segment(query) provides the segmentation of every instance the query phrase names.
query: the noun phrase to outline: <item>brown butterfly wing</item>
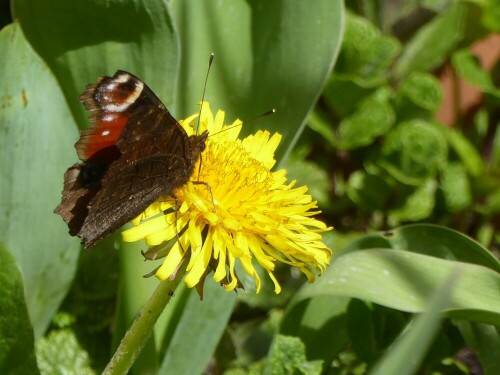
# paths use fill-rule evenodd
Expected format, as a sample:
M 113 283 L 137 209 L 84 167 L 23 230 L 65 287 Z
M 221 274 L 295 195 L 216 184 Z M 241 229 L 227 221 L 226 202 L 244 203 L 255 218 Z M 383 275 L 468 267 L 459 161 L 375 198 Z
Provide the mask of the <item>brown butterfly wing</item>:
M 115 231 L 138 215 L 152 203 L 161 196 L 167 196 L 174 188 L 187 182 L 193 170 L 189 138 L 180 125 L 164 111 L 151 108 L 145 116 L 132 117 L 130 125 L 125 129 L 123 136 L 116 144 L 122 152 L 121 157 L 111 165 L 101 182 L 101 189 L 90 202 L 88 208 L 88 214 L 78 235 L 82 238 L 85 248 L 91 247 L 107 235 Z M 144 132 L 141 128 L 145 126 L 144 121 L 148 121 L 148 131 Z
M 77 163 L 68 169 L 64 175 L 64 184 L 61 203 L 55 208 L 54 212 L 60 215 L 68 225 L 69 233 L 73 236 L 78 234 L 82 226 L 88 211 L 87 207 L 91 199 L 94 197 L 98 190 L 98 186 L 85 186 L 82 182 L 81 177 L 83 165 L 82 163 Z
M 121 154 L 116 144 L 130 120 L 131 114 L 142 111 L 149 107 L 155 107 L 166 110 L 161 102 L 143 82 L 129 73 L 118 70 L 113 77 L 100 77 L 97 83 L 88 85 L 81 95 L 80 99 L 90 115 L 92 126 L 82 131 L 79 139 L 75 146 L 78 156 L 84 163 L 77 163 L 67 170 L 64 176 L 64 184 L 61 203 L 55 208 L 54 212 L 60 215 L 68 225 L 70 234 L 75 236 L 79 233 L 88 213 L 88 205 L 100 189 L 102 177 L 113 162 L 119 158 Z
M 83 163 L 76 164 L 66 171 L 62 202 L 55 210 L 68 223 L 70 234 L 81 237 L 85 248 L 91 247 L 135 217 L 162 195 L 166 196 L 176 187 L 188 181 L 197 158 L 204 148 L 208 133 L 188 137 L 186 133 L 156 96 L 141 80 L 129 73 L 122 71 L 118 71 L 113 77 L 102 77 L 96 84 L 88 85 L 81 97 L 82 102 L 91 115 L 92 127 L 82 132 L 80 139 L 75 146 Z

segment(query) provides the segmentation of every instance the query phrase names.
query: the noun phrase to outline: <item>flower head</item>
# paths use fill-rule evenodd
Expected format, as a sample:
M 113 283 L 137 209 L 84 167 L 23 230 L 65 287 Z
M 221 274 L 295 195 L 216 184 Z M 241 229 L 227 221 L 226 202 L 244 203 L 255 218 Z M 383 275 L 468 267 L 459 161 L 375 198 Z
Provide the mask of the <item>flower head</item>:
M 229 291 L 242 286 L 235 270 L 238 261 L 246 272 L 255 279 L 257 293 L 260 289 L 261 281 L 256 270 L 256 264 L 265 269 L 274 283 L 276 294 L 282 290 L 273 273 L 277 261 L 297 267 L 312 282 L 315 278 L 315 270 L 324 271 L 330 260 L 331 252 L 322 241 L 321 233 L 330 229 L 322 222 L 314 218 L 316 203 L 307 193 L 307 186 L 296 188 L 294 181 L 287 183 L 285 170 L 270 172 L 275 162 L 274 153 L 281 139 L 279 134 L 270 135 L 268 131 L 260 131 L 242 140 L 238 139 L 241 124 L 239 120 L 228 126 L 224 126 L 224 112 L 218 111 L 214 117 L 207 102 L 202 105 L 199 131 L 208 130 L 210 135 L 206 143 L 206 148 L 196 166 L 191 181 L 174 190 L 173 196 L 163 197 L 149 207 L 133 221 L 134 227 L 123 232 L 123 239 L 129 242 L 144 239 L 148 245 L 154 246 L 173 239 L 178 239 L 168 252 L 162 265 L 155 273 L 161 281 L 172 276 L 183 261 L 188 261 L 184 283 L 189 287 L 197 287 L 199 293 L 208 272 L 214 271 L 213 278 Z M 189 135 L 193 135 L 197 114 L 179 122 Z

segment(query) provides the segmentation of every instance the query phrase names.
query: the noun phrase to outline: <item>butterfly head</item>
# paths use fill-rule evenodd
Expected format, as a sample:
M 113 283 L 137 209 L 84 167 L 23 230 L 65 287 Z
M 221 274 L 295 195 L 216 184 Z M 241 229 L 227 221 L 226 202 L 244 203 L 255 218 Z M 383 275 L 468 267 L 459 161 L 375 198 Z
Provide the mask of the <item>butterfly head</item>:
M 197 156 L 198 156 L 205 150 L 207 137 L 208 137 L 208 132 L 206 129 L 204 132 L 199 135 L 195 135 L 190 137 L 191 149 L 195 160 Z

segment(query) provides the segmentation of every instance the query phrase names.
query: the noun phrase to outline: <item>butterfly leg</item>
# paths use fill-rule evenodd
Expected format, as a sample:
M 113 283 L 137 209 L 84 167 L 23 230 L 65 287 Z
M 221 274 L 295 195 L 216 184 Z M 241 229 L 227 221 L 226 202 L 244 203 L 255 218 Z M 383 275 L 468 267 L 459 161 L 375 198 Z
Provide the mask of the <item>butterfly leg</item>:
M 172 192 L 171 191 L 169 195 L 174 199 L 175 203 L 175 219 L 174 226 L 178 243 L 180 247 L 184 254 L 186 252 L 180 240 L 180 236 L 178 230 L 177 224 L 178 218 L 178 211 L 180 207 L 179 206 L 179 201 L 176 195 Z
M 210 198 L 213 206 L 213 210 L 212 210 L 216 215 L 216 210 L 215 203 L 213 197 L 213 196 L 210 185 L 207 182 L 203 181 L 192 181 L 193 184 L 202 185 L 206 186 L 207 189 L 210 195 Z

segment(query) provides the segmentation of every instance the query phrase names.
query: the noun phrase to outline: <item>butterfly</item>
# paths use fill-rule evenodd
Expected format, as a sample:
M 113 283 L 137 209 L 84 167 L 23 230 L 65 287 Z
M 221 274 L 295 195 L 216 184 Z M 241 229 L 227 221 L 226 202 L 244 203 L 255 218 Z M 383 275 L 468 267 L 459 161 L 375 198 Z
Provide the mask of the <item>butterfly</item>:
M 197 159 L 205 148 L 208 132 L 189 136 L 179 123 L 175 120 L 166 107 L 147 85 L 133 74 L 119 70 L 112 77 L 106 76 L 100 77 L 97 83 L 88 85 L 79 98 L 89 112 L 92 125 L 89 129 L 83 130 L 75 146 L 80 162 L 75 164 L 65 172 L 61 203 L 53 211 L 60 215 L 68 225 L 70 235 L 81 237 L 84 248 L 90 248 L 137 216 L 160 197 L 170 195 L 174 189 L 187 183 L 192 174 Z

